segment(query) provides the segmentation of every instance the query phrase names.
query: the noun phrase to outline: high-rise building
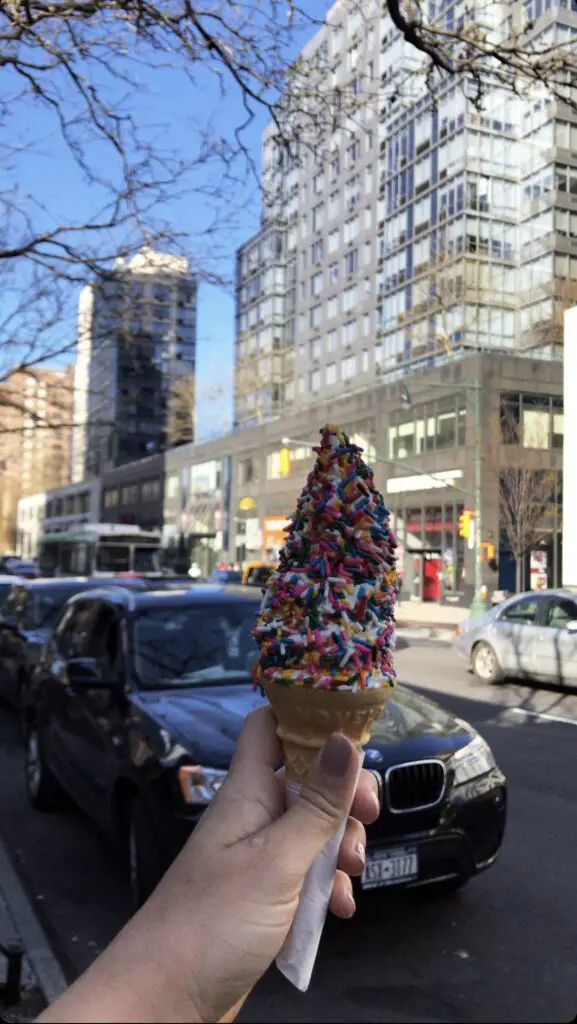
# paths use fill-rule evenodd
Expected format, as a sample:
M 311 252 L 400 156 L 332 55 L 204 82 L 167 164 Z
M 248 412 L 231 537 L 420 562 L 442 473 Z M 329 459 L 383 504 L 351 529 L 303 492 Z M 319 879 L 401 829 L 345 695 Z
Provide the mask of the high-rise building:
M 481 106 L 473 82 L 447 76 L 430 90 L 424 76 L 417 73 L 418 53 L 408 45 L 377 4 L 340 0 L 330 10 L 326 24 L 303 51 L 313 94 L 318 80 L 342 97 L 342 116 L 327 128 L 322 119 L 314 146 L 305 121 L 300 147 L 291 149 L 279 142 L 277 125 L 267 128 L 263 142 L 263 228 L 238 252 L 235 422 L 242 426 L 433 365 L 471 348 L 559 355 L 562 310 L 577 299 L 577 217 L 571 206 L 577 191 L 577 117 L 567 105 L 549 98 L 544 87 L 528 89 L 522 99 L 487 79 Z M 504 38 L 530 19 L 530 34 L 541 44 L 568 42 L 577 32 L 577 12 L 529 0 L 492 27 Z M 272 230 L 283 243 L 275 272 L 274 318 L 283 351 L 282 376 L 266 377 L 271 298 L 266 285 L 274 276 L 262 242 Z M 449 1 L 428 13 L 450 29 L 465 14 L 463 3 Z M 477 16 L 498 18 L 497 3 Z M 256 378 L 247 372 L 247 361 L 260 368 Z
M 16 509 L 20 498 L 69 483 L 71 442 L 72 394 L 72 366 L 61 369 L 36 368 L 11 374 L 0 386 L 0 551 L 13 550 L 16 542 Z
M 196 350 L 196 279 L 190 272 L 187 259 L 156 252 L 145 248 L 129 261 L 117 260 L 109 277 L 84 286 L 79 301 L 78 338 L 74 386 L 74 425 L 72 467 L 73 480 L 164 450 L 167 446 L 193 440 Z

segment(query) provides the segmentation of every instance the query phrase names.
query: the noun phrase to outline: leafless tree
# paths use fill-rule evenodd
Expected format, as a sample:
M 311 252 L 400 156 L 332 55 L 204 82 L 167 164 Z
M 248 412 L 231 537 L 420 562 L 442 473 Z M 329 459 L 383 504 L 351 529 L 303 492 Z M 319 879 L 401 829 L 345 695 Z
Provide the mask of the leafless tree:
M 523 563 L 526 555 L 550 529 L 552 510 L 554 506 L 556 490 L 556 474 L 552 471 L 540 471 L 523 467 L 510 467 L 501 471 L 499 485 L 499 507 L 501 528 L 507 540 L 509 548 L 516 561 L 516 588 L 518 593 L 522 588 L 523 580 Z
M 0 324 L 0 378 L 69 352 L 74 345 L 76 288 L 89 276 L 104 280 L 117 257 L 130 255 L 142 242 L 191 254 L 195 268 L 207 276 L 218 276 L 217 259 L 231 238 L 227 232 L 247 197 L 246 173 L 254 168 L 249 128 L 260 110 L 270 117 L 279 153 L 295 156 L 302 140 L 314 148 L 320 137 L 342 124 L 353 129 L 368 101 L 385 105 L 402 95 L 403 76 L 433 91 L 450 76 L 480 104 L 495 85 L 521 95 L 536 89 L 573 104 L 575 50 L 570 42 L 543 42 L 522 5 L 478 0 L 452 24 L 445 13 L 430 19 L 424 0 L 385 0 L 384 4 L 347 0 L 328 17 L 335 33 L 350 13 L 358 12 L 366 29 L 397 36 L 408 58 L 394 61 L 381 77 L 338 75 L 331 47 L 295 57 L 306 36 L 324 24 L 328 4 L 273 0 L 209 0 L 201 6 L 191 0 L 64 0 L 54 5 L 41 0 L 15 0 L 0 6 L 0 171 L 0 284 L 3 302 Z M 202 204 L 203 217 L 194 238 L 185 237 L 178 227 L 182 204 Z M 32 170 L 54 177 L 53 189 L 39 193 Z M 219 113 L 225 102 L 234 110 L 225 127 Z
M 577 96 L 574 82 L 577 60 L 574 44 L 569 32 L 565 37 L 541 31 L 548 26 L 538 18 L 546 14 L 545 5 L 537 10 L 537 4 L 520 4 L 512 0 L 473 0 L 456 12 L 451 4 L 445 11 L 422 0 L 385 0 L 385 7 L 395 29 L 413 56 L 411 66 L 404 71 L 405 79 L 423 78 L 430 88 L 449 77 L 461 80 L 469 96 L 480 108 L 491 89 L 500 88 L 520 97 L 549 97 L 574 106 Z M 388 76 L 391 97 L 399 86 L 399 76 L 394 72 Z M 420 60 L 415 60 L 415 52 L 419 54 Z
M 519 445 L 523 440 L 520 434 L 520 425 L 506 407 L 501 414 L 500 439 L 495 438 L 492 460 L 495 465 L 497 442 L 500 450 L 497 463 L 499 476 L 498 493 L 500 527 L 506 539 L 510 551 L 516 561 L 516 591 L 520 592 L 524 583 L 524 563 L 526 555 L 551 530 L 556 518 L 558 483 L 556 471 L 546 468 L 538 468 L 539 456 L 547 448 L 547 438 L 538 434 L 525 439 L 536 446 L 535 452 Z M 537 424 L 533 432 L 540 430 Z

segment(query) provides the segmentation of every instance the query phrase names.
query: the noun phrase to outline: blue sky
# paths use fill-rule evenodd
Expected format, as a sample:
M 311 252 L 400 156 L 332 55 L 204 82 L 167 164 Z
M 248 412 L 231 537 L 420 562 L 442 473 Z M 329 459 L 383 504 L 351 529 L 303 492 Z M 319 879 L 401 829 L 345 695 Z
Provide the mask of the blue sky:
M 258 228 L 260 205 L 256 182 L 250 179 L 228 193 L 219 213 L 233 216 L 208 239 L 197 236 L 209 224 L 211 205 L 198 191 L 214 183 L 219 169 L 204 165 L 187 179 L 193 191 L 179 200 L 172 199 L 159 211 L 188 237 L 188 243 L 200 266 L 215 272 L 228 284 L 218 285 L 201 284 L 198 321 L 198 436 L 220 432 L 226 420 L 230 421 L 234 330 L 234 297 L 232 288 L 235 248 Z M 35 231 L 46 224 L 83 222 L 101 204 L 100 189 L 87 182 L 63 144 L 55 122 L 39 102 L 26 97 L 13 105 L 12 121 L 4 126 L 2 141 L 24 148 L 15 161 L 11 177 L 12 187 L 20 190 L 26 209 L 32 211 Z M 246 119 L 237 87 L 228 83 L 225 97 L 220 96 L 215 78 L 201 66 L 193 84 L 186 80 L 175 59 L 175 66 L 152 70 L 144 64 L 137 66 L 138 88 L 129 105 L 138 123 L 145 126 L 148 140 L 154 139 L 158 146 L 193 159 L 199 148 L 199 130 L 208 123 L 221 138 L 231 140 L 238 125 Z M 259 166 L 261 133 L 268 119 L 265 109 L 255 108 L 256 116 L 242 138 Z M 85 146 L 91 165 L 114 180 L 114 166 L 107 149 L 95 142 Z M 78 288 L 70 290 L 67 309 L 60 327 L 63 340 L 75 338 L 75 310 Z M 102 87 L 119 110 L 123 102 L 118 86 L 103 79 Z M 308 0 L 306 12 L 321 18 L 330 5 L 326 0 Z M 314 33 L 310 26 L 295 39 L 294 52 Z M 3 99 L 10 101 L 10 84 L 4 81 Z M 6 297 L 0 299 L 0 311 L 6 311 Z

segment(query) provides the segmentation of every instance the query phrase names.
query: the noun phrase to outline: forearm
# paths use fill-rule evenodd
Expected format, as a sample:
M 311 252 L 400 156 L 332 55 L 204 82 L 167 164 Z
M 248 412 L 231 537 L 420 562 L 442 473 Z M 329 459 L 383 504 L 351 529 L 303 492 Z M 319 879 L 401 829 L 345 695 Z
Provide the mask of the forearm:
M 92 966 L 50 1007 L 38 1019 L 38 1024 L 139 1024 L 153 1024 L 189 1022 L 195 1024 L 203 1019 L 196 1008 L 190 978 L 184 979 L 178 970 L 178 958 L 166 953 L 171 940 L 163 934 L 163 929 L 144 908 L 123 930 Z M 194 951 L 189 947 L 187 961 L 194 964 Z

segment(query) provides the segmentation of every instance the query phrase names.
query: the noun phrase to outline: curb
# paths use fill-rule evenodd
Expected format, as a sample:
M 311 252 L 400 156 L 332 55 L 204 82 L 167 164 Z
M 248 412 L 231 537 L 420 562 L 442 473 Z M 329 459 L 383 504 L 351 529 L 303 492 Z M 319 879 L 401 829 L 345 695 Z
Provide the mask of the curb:
M 426 639 L 435 640 L 440 643 L 452 644 L 455 638 L 456 627 L 446 627 L 432 626 L 425 624 L 413 624 L 405 622 L 398 622 L 397 627 L 399 633 L 407 638 L 418 639 Z
M 53 952 L 49 942 L 13 865 L 3 841 L 0 836 L 0 902 L 5 904 L 8 915 L 16 933 L 24 945 L 25 958 L 48 1006 L 68 988 L 64 974 Z

